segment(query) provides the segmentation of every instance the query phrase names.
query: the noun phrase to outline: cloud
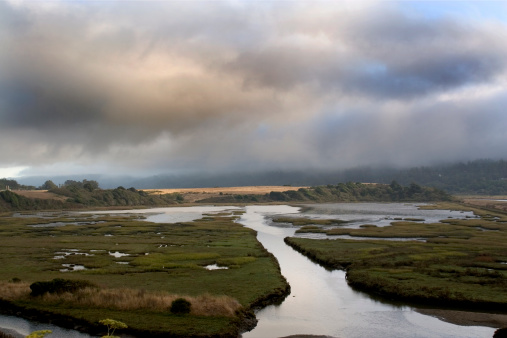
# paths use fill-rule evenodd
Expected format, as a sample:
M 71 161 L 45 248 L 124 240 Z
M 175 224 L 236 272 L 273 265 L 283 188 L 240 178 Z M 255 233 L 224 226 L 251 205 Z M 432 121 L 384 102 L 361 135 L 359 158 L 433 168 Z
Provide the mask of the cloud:
M 504 90 L 507 80 L 507 26 L 499 21 L 468 21 L 459 17 L 428 18 L 406 11 L 401 3 L 305 2 L 64 2 L 20 2 L 0 2 L 0 153 L 6 165 L 69 170 L 112 171 L 138 174 L 200 168 L 209 170 L 305 167 L 344 168 L 359 165 L 416 165 L 439 161 L 502 156 L 506 137 L 499 126 L 505 126 L 507 118 L 500 111 L 507 98 Z

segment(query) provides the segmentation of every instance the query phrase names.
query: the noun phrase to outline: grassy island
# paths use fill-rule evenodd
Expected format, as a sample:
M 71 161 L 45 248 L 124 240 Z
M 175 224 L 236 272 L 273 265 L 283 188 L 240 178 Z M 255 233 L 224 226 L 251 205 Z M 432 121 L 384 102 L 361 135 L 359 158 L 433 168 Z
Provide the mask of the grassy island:
M 0 298 L 2 312 L 19 312 L 31 318 L 51 318 L 52 322 L 69 327 L 79 327 L 88 332 L 105 334 L 99 320 L 113 318 L 127 324 L 129 328 L 123 331 L 138 336 L 149 336 L 235 337 L 255 321 L 252 311 L 254 307 L 283 299 L 288 292 L 289 286 L 280 273 L 278 263 L 257 241 L 255 232 L 234 222 L 238 211 L 231 211 L 217 215 L 209 215 L 195 222 L 166 224 L 149 223 L 129 215 L 53 214 L 25 214 L 20 217 L 5 216 L 0 219 L 0 266 Z M 54 283 L 62 279 L 83 286 L 58 292 L 34 294 L 33 282 Z M 180 297 L 191 303 L 190 314 L 171 313 L 171 303 Z
M 507 214 L 501 212 L 472 208 L 480 218 L 460 219 L 447 219 L 435 224 L 427 224 L 416 221 L 397 221 L 386 227 L 369 226 L 358 229 L 350 229 L 336 228 L 323 231 L 329 235 L 348 235 L 379 238 L 364 240 L 318 240 L 299 238 L 285 238 L 286 243 L 325 267 L 336 269 L 346 269 L 348 283 L 355 288 L 394 299 L 441 306 L 505 311 L 507 303 Z M 406 241 L 380 240 L 380 238 L 396 238 L 420 237 L 423 241 Z M 306 232 L 324 232 L 318 227 L 307 226 L 300 230 Z M 455 204 L 445 206 L 460 209 L 464 206 Z

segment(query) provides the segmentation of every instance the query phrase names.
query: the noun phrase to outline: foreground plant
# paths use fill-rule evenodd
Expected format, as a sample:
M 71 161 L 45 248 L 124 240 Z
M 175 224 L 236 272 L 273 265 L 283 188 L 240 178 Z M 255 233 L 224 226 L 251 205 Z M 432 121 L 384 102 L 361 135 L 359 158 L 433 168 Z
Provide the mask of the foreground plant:
M 125 323 L 111 319 L 103 319 L 105 320 L 100 320 L 99 322 L 107 327 L 108 332 L 106 336 L 103 336 L 103 338 L 119 338 L 119 336 L 115 336 L 113 335 L 116 329 L 123 329 L 128 327 Z
M 38 330 L 40 331 L 35 331 L 26 336 L 26 338 L 42 338 L 46 336 L 47 335 L 52 333 L 52 330 Z

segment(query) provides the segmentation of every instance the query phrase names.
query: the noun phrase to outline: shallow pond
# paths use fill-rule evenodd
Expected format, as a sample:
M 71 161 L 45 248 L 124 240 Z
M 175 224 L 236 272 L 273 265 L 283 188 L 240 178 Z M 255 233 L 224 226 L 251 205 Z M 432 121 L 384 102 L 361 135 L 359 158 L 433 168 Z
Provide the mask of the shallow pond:
M 357 228 L 361 225 L 366 224 L 372 224 L 380 227 L 390 225 L 391 222 L 403 220 L 409 220 L 413 218 L 420 219 L 425 223 L 433 223 L 448 218 L 475 218 L 476 216 L 471 212 L 444 210 L 426 210 L 417 207 L 424 204 L 401 203 L 328 203 L 324 204 L 317 204 L 305 205 L 305 209 L 299 216 L 319 219 L 334 218 L 349 222 L 340 227 L 349 228 Z
M 127 215 L 136 214 L 141 214 L 146 217 L 144 220 L 149 222 L 162 223 L 190 222 L 201 218 L 206 214 L 210 214 L 222 212 L 228 210 L 239 210 L 239 207 L 229 206 L 220 207 L 214 206 L 197 206 L 195 207 L 174 207 L 158 208 L 146 209 L 124 210 L 102 211 L 95 212 L 93 211 L 82 213 L 89 214 L 123 214 Z

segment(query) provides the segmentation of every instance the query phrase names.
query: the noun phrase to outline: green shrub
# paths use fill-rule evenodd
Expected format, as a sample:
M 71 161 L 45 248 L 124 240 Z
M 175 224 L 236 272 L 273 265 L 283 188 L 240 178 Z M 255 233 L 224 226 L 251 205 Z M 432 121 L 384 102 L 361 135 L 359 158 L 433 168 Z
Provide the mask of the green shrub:
M 128 328 L 128 327 L 125 323 L 115 320 L 111 319 L 107 319 L 101 320 L 98 322 L 106 326 L 108 331 L 107 335 L 103 336 L 103 338 L 119 338 L 119 336 L 115 336 L 113 335 L 116 329 L 121 329 Z
M 35 331 L 29 334 L 26 338 L 42 338 L 49 334 L 53 333 L 52 332 L 51 330 L 38 330 L 40 331 Z
M 32 296 L 37 296 L 42 295 L 46 293 L 60 293 L 69 292 L 71 293 L 83 288 L 92 287 L 96 287 L 96 285 L 88 281 L 84 280 L 69 280 L 57 278 L 51 281 L 35 282 L 30 285 L 31 293 Z
M 178 298 L 171 303 L 170 312 L 176 314 L 186 314 L 190 313 L 191 306 L 190 302 L 183 298 Z

